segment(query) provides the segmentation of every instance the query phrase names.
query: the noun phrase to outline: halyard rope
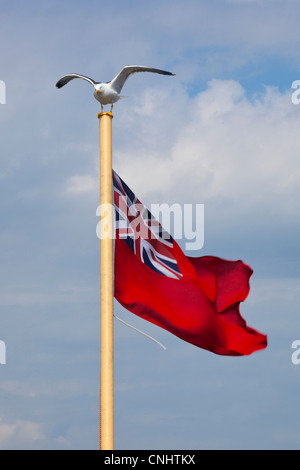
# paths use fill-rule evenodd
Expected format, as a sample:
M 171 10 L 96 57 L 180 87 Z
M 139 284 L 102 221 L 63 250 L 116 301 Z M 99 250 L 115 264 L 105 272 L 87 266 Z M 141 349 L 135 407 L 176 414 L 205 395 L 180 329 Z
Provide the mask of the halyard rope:
M 159 342 L 155 339 L 149 335 L 145 333 L 131 325 L 127 323 L 118 317 L 114 314 L 113 315 L 114 317 L 121 322 L 127 326 L 131 328 L 145 336 L 155 342 L 165 350 L 166 350 L 166 347 Z

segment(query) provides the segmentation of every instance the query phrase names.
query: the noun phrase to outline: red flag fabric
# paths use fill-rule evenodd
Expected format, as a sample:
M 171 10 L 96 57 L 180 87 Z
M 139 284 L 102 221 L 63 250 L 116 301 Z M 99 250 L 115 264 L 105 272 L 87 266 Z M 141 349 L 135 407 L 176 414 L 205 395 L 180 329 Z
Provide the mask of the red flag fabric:
M 135 195 L 114 171 L 113 175 L 114 191 L 114 200 L 116 211 L 116 229 L 114 275 L 114 296 L 125 308 L 142 318 L 165 329 L 185 341 L 217 354 L 232 356 L 248 355 L 267 346 L 267 336 L 248 326 L 239 311 L 240 303 L 245 300 L 249 292 L 249 280 L 252 274 L 252 269 L 241 261 L 229 261 L 213 256 L 191 257 L 186 256 L 171 235 L 167 240 L 161 226 L 135 196 Z

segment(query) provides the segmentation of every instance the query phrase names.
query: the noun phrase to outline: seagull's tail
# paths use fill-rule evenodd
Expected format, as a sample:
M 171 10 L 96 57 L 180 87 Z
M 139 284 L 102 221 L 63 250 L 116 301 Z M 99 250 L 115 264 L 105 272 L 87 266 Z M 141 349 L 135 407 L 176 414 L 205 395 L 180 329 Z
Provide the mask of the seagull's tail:
M 128 96 L 119 96 L 118 99 L 128 98 Z

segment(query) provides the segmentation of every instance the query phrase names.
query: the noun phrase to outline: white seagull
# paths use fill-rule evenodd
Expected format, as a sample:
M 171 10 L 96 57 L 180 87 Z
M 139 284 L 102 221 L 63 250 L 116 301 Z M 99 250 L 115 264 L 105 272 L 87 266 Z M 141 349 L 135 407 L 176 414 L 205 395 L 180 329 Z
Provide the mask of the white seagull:
M 103 111 L 103 105 L 111 104 L 111 111 L 115 102 L 124 97 L 119 95 L 123 87 L 125 82 L 129 76 L 135 73 L 140 72 L 151 72 L 165 75 L 169 75 L 173 76 L 176 75 L 170 72 L 158 69 L 134 65 L 136 66 L 125 66 L 114 79 L 108 82 L 104 83 L 100 82 L 96 82 L 92 79 L 86 76 L 74 73 L 69 74 L 62 77 L 56 84 L 56 88 L 61 88 L 70 81 L 76 78 L 80 78 L 85 80 L 92 84 L 94 88 L 94 96 L 101 104 L 101 111 Z

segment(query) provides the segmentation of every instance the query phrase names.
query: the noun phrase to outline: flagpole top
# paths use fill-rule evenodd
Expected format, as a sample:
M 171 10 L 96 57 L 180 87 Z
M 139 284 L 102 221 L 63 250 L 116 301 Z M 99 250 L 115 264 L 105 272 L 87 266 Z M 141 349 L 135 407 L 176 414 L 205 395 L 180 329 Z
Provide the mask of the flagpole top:
M 113 116 L 112 112 L 100 112 L 102 113 L 98 113 L 97 116 L 99 120 L 101 116 L 107 115 L 111 117 L 112 119 L 113 117 Z

